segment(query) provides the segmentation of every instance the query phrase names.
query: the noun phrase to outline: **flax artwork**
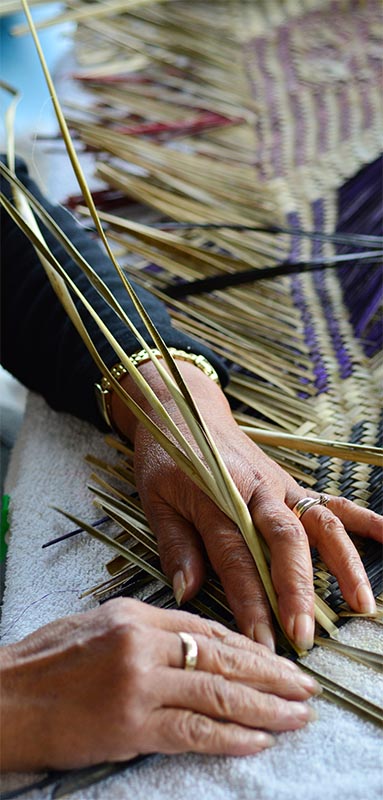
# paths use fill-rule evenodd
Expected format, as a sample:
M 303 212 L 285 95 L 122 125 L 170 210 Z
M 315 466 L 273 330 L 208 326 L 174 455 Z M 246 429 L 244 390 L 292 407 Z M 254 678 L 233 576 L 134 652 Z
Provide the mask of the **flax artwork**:
M 165 301 L 176 327 L 202 340 L 229 363 L 231 379 L 227 390 L 236 420 L 243 430 L 304 487 L 346 497 L 380 512 L 382 507 L 381 318 L 382 287 L 379 275 L 383 247 L 379 188 L 381 137 L 379 7 L 376 1 L 296 0 L 185 2 L 181 0 L 111 0 L 107 3 L 69 0 L 59 17 L 38 22 L 40 28 L 67 19 L 77 23 L 74 41 L 77 64 L 76 79 L 87 89 L 87 109 L 71 101 L 60 104 L 44 60 L 26 0 L 21 0 L 39 53 L 69 157 L 78 178 L 80 193 L 68 202 L 94 228 L 170 371 L 170 375 L 137 331 L 137 336 L 172 394 L 195 442 L 191 447 L 95 312 L 87 307 L 120 360 L 167 426 L 163 434 L 124 392 L 95 349 L 70 297 L 73 291 L 86 303 L 49 251 L 38 230 L 39 219 L 54 233 L 94 284 L 97 276 L 13 173 L 12 119 L 8 123 L 10 147 L 9 169 L 1 168 L 14 186 L 14 205 L 1 201 L 33 242 L 67 311 L 102 371 L 122 398 L 182 468 L 238 526 L 254 558 L 278 624 L 278 610 L 269 570 L 269 555 L 170 354 L 130 286 L 130 277 Z M 149 528 L 134 486 L 133 455 L 129 445 L 108 435 L 111 456 L 107 463 L 90 454 L 90 485 L 100 525 L 78 519 L 74 509 L 61 511 L 75 526 L 114 550 L 103 584 L 86 589 L 99 600 L 129 593 L 166 608 L 176 606 L 169 582 L 161 570 L 156 540 Z M 337 629 L 354 615 L 343 600 L 336 580 L 313 552 L 317 629 L 315 643 L 376 669 L 383 668 L 379 655 L 337 642 Z M 186 607 L 234 627 L 234 621 L 218 579 L 211 570 L 201 593 Z M 315 672 L 326 696 L 379 724 L 383 710 Z M 379 545 L 366 540 L 358 544 L 377 602 L 376 624 L 382 624 L 382 566 Z M 87 150 L 96 152 L 96 170 L 106 187 L 91 196 L 76 154 Z M 304 663 L 279 626 L 279 651 Z M 97 288 L 127 325 L 133 326 L 104 285 Z M 1 13 L 20 10 L 19 0 L 3 0 Z M 137 222 L 136 204 L 145 209 Z

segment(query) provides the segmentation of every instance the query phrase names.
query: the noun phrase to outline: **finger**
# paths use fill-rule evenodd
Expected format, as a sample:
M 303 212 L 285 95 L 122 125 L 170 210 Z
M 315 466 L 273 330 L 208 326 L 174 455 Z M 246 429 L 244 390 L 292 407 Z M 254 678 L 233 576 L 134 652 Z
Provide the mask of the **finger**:
M 306 703 L 277 697 L 271 693 L 261 692 L 244 684 L 228 680 L 222 676 L 200 671 L 191 673 L 179 670 L 172 675 L 171 681 L 164 679 L 161 683 L 161 702 L 163 706 L 187 709 L 213 718 L 241 724 L 250 727 L 276 731 L 299 729 L 314 717 L 312 708 Z
M 288 636 L 303 650 L 309 649 L 313 646 L 314 630 L 314 594 L 312 572 L 312 562 L 308 539 L 302 524 L 284 503 L 266 496 L 251 499 L 249 506 L 255 524 L 262 534 L 269 546 L 271 557 L 271 573 L 274 586 L 278 596 L 278 603 L 282 624 Z
M 200 590 L 205 578 L 205 563 L 202 542 L 193 525 L 168 504 L 157 500 L 152 506 L 147 514 L 150 525 L 157 539 L 161 564 L 163 570 L 172 583 L 174 594 L 178 605 L 190 599 Z
M 319 684 L 311 677 L 285 659 L 275 656 L 271 658 L 266 657 L 267 649 L 261 646 L 254 652 L 234 647 L 215 640 L 196 634 L 194 637 L 198 647 L 197 670 L 215 675 L 220 675 L 230 681 L 244 684 L 259 691 L 268 693 L 291 700 L 305 700 L 321 691 Z M 168 666 L 184 668 L 184 651 L 180 637 L 173 634 L 167 634 L 167 641 L 162 650 L 167 653 Z
M 253 641 L 245 636 L 230 630 L 218 622 L 200 617 L 196 614 L 183 611 L 172 610 L 171 613 L 167 610 L 158 608 L 139 601 L 125 598 L 108 601 L 110 603 L 123 603 L 126 607 L 126 614 L 146 623 L 161 629 L 178 633 L 181 630 L 192 633 L 199 633 L 209 638 L 225 642 L 236 648 L 249 650 L 251 652 L 262 652 L 264 658 L 273 658 L 277 657 L 265 646 Z M 291 662 L 286 660 L 288 665 L 295 669 L 295 665 Z
M 298 670 L 292 661 L 275 655 L 269 648 L 252 640 L 245 636 L 230 630 L 218 622 L 202 618 L 195 614 L 183 611 L 172 610 L 171 613 L 167 610 L 158 608 L 136 600 L 124 598 L 116 600 L 110 600 L 109 603 L 116 603 L 123 604 L 126 608 L 126 615 L 138 621 L 165 631 L 171 631 L 177 633 L 183 631 L 200 634 L 210 639 L 222 642 L 238 650 L 246 650 L 253 654 L 260 655 L 265 659 L 277 659 L 283 662 L 287 669 Z M 179 666 L 177 661 L 173 666 Z
M 383 543 L 383 517 L 369 509 L 363 508 L 343 497 L 335 497 L 331 496 L 327 506 L 342 522 L 346 530 L 357 534 L 361 536 L 373 538 Z
M 236 646 L 239 639 L 246 641 L 245 637 L 233 636 L 234 646 L 219 639 L 198 634 L 192 634 L 197 646 L 197 667 L 199 671 L 222 675 L 229 680 L 247 684 L 255 688 L 287 697 L 291 699 L 304 700 L 316 692 L 317 686 L 313 680 L 288 661 L 272 654 L 263 646 L 253 644 L 253 652 Z M 153 619 L 149 622 L 133 612 L 132 602 L 123 603 L 119 600 L 109 602 L 109 611 L 114 607 L 113 618 L 118 630 L 130 635 L 124 641 L 129 643 L 130 653 L 140 655 L 141 668 L 156 670 L 155 695 L 155 707 L 165 702 L 160 685 L 174 682 L 168 671 L 169 667 L 176 667 L 173 673 L 183 672 L 185 665 L 184 641 L 181 637 L 180 630 L 184 629 L 183 619 L 176 632 L 158 627 Z M 163 611 L 163 617 L 171 618 L 174 616 L 185 617 L 189 615 Z M 130 605 L 130 615 L 135 621 L 126 626 L 126 613 Z M 165 669 L 167 679 L 160 681 Z M 136 603 L 135 610 L 143 605 Z M 177 682 L 177 674 L 173 678 Z
M 275 637 L 269 605 L 256 566 L 249 550 L 237 527 L 221 512 L 212 504 L 206 503 L 204 507 L 200 508 L 196 524 L 204 542 L 211 564 L 219 577 L 239 628 L 246 635 L 275 652 Z
M 153 715 L 152 720 L 155 727 L 152 751 L 170 754 L 184 752 L 207 753 L 213 755 L 225 755 L 238 756 L 256 753 L 275 744 L 274 738 L 266 733 L 230 723 L 217 722 L 204 715 L 194 713 L 190 711 L 169 708 L 159 710 Z
M 372 591 L 363 565 L 357 550 L 347 533 L 341 521 L 328 507 L 316 506 L 307 511 L 302 518 L 311 544 L 317 548 L 322 558 L 330 570 L 337 578 L 343 596 L 352 608 L 363 613 L 373 613 L 377 610 Z

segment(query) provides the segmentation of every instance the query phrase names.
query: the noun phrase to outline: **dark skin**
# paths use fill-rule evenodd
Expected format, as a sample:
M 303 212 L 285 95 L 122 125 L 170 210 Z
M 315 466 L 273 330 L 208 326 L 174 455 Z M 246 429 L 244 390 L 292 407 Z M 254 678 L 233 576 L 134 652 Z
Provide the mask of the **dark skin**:
M 273 654 L 274 636 L 269 609 L 254 563 L 235 525 L 186 477 L 114 394 L 111 409 L 115 424 L 134 443 L 137 484 L 149 522 L 158 539 L 162 565 L 172 582 L 179 603 L 193 596 L 204 580 L 205 550 L 223 584 L 243 636 L 184 612 L 165 611 L 131 600 L 112 601 L 92 611 L 55 621 L 17 643 L 0 649 L 2 770 L 16 770 L 78 767 L 105 761 L 126 759 L 139 753 L 160 752 L 168 753 L 193 752 L 238 755 L 258 752 L 274 743 L 268 731 L 292 730 L 305 726 L 315 715 L 306 701 L 320 690 L 315 681 L 289 662 Z M 225 396 L 213 382 L 191 363 L 178 363 L 182 373 L 259 530 L 268 542 L 272 558 L 272 576 L 283 622 L 290 637 L 304 650 L 313 644 L 313 594 L 310 545 L 316 545 L 331 570 L 337 575 L 345 598 L 356 611 L 374 611 L 375 603 L 363 566 L 345 528 L 382 541 L 382 518 L 341 498 L 332 498 L 328 507 L 315 506 L 299 521 L 290 509 L 306 492 L 241 432 L 233 418 Z M 188 435 L 171 398 L 150 362 L 139 367 L 173 418 Z M 180 630 L 194 634 L 199 649 L 196 672 L 184 671 Z M 149 414 L 155 416 L 128 376 L 123 385 Z
M 183 612 L 165 611 L 134 600 L 111 600 L 100 608 L 53 622 L 16 644 L 3 648 L 0 654 L 0 672 L 2 688 L 2 769 L 7 770 L 37 770 L 88 766 L 99 762 L 126 760 L 138 754 L 154 752 L 173 753 L 192 751 L 215 754 L 243 755 L 258 752 L 274 744 L 273 737 L 263 730 L 277 731 L 301 728 L 315 716 L 306 701 L 320 690 L 316 682 L 291 663 L 272 654 L 268 649 L 226 629 L 222 626 Z M 183 671 L 183 647 L 178 633 L 180 629 L 192 633 L 198 644 L 198 669 L 194 672 Z
M 317 497 L 317 493 L 303 489 L 240 430 L 232 416 L 228 401 L 219 387 L 191 363 L 179 361 L 178 366 L 231 474 L 249 509 L 255 526 L 263 535 L 270 549 L 272 562 L 272 578 L 277 595 L 282 622 L 289 636 L 302 649 L 312 648 L 314 631 L 314 598 L 310 546 L 316 547 L 329 568 L 337 577 L 343 594 L 352 609 L 358 612 L 374 613 L 375 603 L 368 579 L 356 549 L 346 530 L 383 542 L 383 517 L 340 497 L 332 497 L 328 506 L 314 506 L 299 521 L 291 510 L 297 501 L 306 495 Z M 205 550 L 222 583 L 240 629 L 247 636 L 273 649 L 274 635 L 269 606 L 252 558 L 236 526 L 180 470 L 146 430 L 114 394 L 112 408 L 117 426 L 134 443 L 136 480 L 143 506 L 151 527 L 157 537 L 163 569 L 173 583 L 177 599 L 181 602 L 192 598 L 203 583 L 205 571 Z M 152 364 L 147 362 L 139 368 L 186 436 L 190 437 L 177 409 Z M 128 375 L 123 382 L 124 387 L 152 417 L 154 413 Z

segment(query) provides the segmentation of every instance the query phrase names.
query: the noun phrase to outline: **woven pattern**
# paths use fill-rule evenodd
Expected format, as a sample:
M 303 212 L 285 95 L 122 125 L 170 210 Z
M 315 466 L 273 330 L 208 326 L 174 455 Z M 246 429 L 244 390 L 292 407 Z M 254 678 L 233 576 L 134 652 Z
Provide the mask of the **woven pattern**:
M 98 171 L 109 187 L 99 198 L 110 233 L 134 278 L 164 296 L 169 287 L 204 276 L 279 263 L 288 256 L 292 261 L 330 258 L 346 250 L 327 237 L 337 231 L 380 234 L 381 222 L 378 157 L 381 147 L 381 51 L 378 2 L 318 2 L 305 0 L 237 1 L 208 3 L 167 3 L 101 19 L 84 15 L 76 37 L 83 81 L 91 93 L 90 114 L 85 117 L 73 108 L 68 110 L 70 123 L 82 141 L 99 152 Z M 360 444 L 381 445 L 381 417 L 379 356 L 381 285 L 376 267 L 365 268 L 357 260 L 350 266 L 268 280 L 171 303 L 174 324 L 201 338 L 232 363 L 232 380 L 228 390 L 239 421 L 269 429 Z M 382 496 L 379 467 L 326 456 L 306 456 L 294 449 L 264 448 L 304 485 L 351 499 L 380 511 Z M 174 220 L 192 225 L 184 233 L 181 228 L 160 242 L 108 213 L 127 197 L 155 209 L 155 221 Z M 197 228 L 191 223 L 272 226 L 323 233 L 323 239 L 258 231 Z M 335 606 L 342 602 L 333 578 L 318 564 L 316 583 L 326 598 L 330 592 Z M 367 545 L 366 560 L 376 561 L 376 547 Z M 86 15 L 86 4 L 79 1 L 72 5 Z

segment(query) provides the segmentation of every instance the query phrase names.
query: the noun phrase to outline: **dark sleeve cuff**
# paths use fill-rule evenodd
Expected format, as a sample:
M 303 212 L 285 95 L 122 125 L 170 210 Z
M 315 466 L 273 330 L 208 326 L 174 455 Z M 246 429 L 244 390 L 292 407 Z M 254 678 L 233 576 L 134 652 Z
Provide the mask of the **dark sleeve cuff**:
M 61 305 L 47 278 L 38 256 L 31 244 L 3 208 L 1 214 L 1 328 L 1 357 L 3 366 L 29 388 L 42 394 L 53 408 L 71 413 L 105 429 L 95 398 L 94 385 L 100 378 L 99 370 Z M 26 164 L 17 158 L 16 171 L 19 178 L 58 223 L 72 242 L 107 284 L 145 340 L 151 343 L 144 325 L 124 289 L 108 258 L 97 242 L 63 207 L 50 205 L 29 176 Z M 49 247 L 129 355 L 142 347 L 134 335 L 91 286 L 82 272 L 48 230 L 41 224 L 41 229 Z M 205 345 L 173 328 L 166 308 L 154 295 L 138 286 L 133 286 L 167 345 L 204 355 L 217 370 L 222 386 L 226 385 L 228 377 L 224 364 Z M 79 300 L 73 299 L 104 362 L 110 367 L 119 359 Z M 1 179 L 1 189 L 10 198 L 12 194 L 8 181 Z

